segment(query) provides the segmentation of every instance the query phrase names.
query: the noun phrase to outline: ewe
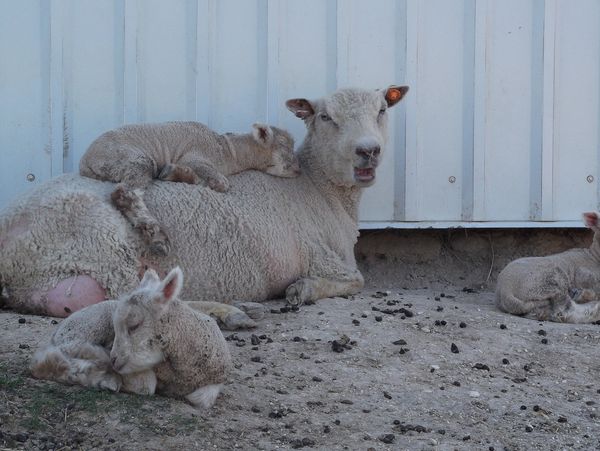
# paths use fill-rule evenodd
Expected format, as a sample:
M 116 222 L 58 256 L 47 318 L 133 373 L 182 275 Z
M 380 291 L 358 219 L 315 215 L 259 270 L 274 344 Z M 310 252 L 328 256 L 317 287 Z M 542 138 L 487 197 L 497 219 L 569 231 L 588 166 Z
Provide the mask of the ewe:
M 7 304 L 17 310 L 60 316 L 131 290 L 137 285 L 140 271 L 147 265 L 160 271 L 178 265 L 185 271 L 187 282 L 181 295 L 203 301 L 230 302 L 236 300 L 260 301 L 285 295 L 290 303 L 356 293 L 363 285 L 363 278 L 356 266 L 354 247 L 358 234 L 358 208 L 362 190 L 376 181 L 376 171 L 386 145 L 388 110 L 402 99 L 409 88 L 393 86 L 382 90 L 343 89 L 318 100 L 292 99 L 286 105 L 306 123 L 307 134 L 298 151 L 302 174 L 295 178 L 272 177 L 262 172 L 246 171 L 230 177 L 230 189 L 226 197 L 196 185 L 154 182 L 148 186 L 144 200 L 149 210 L 165 229 L 171 241 L 170 257 L 143 258 L 145 246 L 131 226 L 111 204 L 110 195 L 114 190 L 113 184 L 70 174 L 56 178 L 23 196 L 0 216 L 0 282 L 8 293 Z

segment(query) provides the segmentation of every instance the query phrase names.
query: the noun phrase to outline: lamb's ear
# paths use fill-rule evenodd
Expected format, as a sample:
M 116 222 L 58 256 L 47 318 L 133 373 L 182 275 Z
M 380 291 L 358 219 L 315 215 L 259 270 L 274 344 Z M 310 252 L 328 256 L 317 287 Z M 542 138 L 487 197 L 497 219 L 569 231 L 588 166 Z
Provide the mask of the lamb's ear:
M 386 89 L 384 96 L 387 103 L 388 107 L 391 107 L 398 103 L 406 94 L 410 88 L 407 86 L 396 86 L 392 85 Z
M 147 269 L 141 281 L 140 280 L 139 288 L 143 288 L 160 283 L 160 279 L 158 275 L 154 269 Z
M 596 212 L 584 212 L 583 215 L 584 222 L 586 226 L 587 227 L 591 229 L 595 232 L 600 230 L 600 213 Z
M 158 291 L 160 295 L 157 299 L 158 303 L 165 305 L 178 297 L 180 292 L 183 285 L 183 273 L 179 267 L 174 267 L 160 284 L 157 291 Z
M 272 142 L 273 138 L 273 131 L 270 126 L 265 124 L 256 123 L 252 126 L 253 128 L 252 133 L 255 140 L 259 143 L 264 145 L 268 145 Z
M 294 99 L 286 100 L 286 107 L 298 117 L 304 120 L 314 115 L 315 111 L 312 104 L 307 99 L 299 98 Z

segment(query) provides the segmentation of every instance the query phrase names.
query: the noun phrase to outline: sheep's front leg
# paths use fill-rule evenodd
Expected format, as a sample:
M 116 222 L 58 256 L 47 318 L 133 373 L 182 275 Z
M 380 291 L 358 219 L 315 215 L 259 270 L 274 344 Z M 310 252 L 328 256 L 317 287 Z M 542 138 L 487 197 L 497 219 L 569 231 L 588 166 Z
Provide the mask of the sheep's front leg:
M 317 277 L 310 277 L 302 278 L 290 285 L 286 290 L 286 301 L 291 305 L 295 305 L 299 306 L 305 303 L 328 297 L 345 296 L 357 293 L 364 286 L 364 281 L 361 275 L 359 273 L 344 280 L 339 280 Z
M 250 315 L 259 319 L 257 315 L 252 311 L 235 307 L 227 304 L 216 302 L 210 302 L 190 301 L 185 304 L 193 309 L 201 312 L 215 319 L 221 329 L 228 330 L 233 330 L 251 328 L 257 327 L 257 323 L 252 319 Z M 244 304 L 239 305 L 243 308 Z

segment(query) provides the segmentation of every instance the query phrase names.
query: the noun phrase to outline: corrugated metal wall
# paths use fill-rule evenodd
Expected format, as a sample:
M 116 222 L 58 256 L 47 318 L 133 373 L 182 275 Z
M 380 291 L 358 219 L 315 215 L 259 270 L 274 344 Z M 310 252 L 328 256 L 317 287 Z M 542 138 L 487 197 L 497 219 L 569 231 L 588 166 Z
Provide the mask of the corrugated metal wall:
M 381 87 L 400 82 L 412 86 L 405 102 L 392 113 L 391 140 L 376 185 L 365 192 L 361 213 L 364 227 L 481 225 L 504 226 L 539 226 L 541 221 L 557 221 L 557 225 L 578 225 L 581 211 L 598 209 L 600 149 L 600 1 L 594 0 L 253 0 L 0 0 L 0 207 L 30 186 L 64 172 L 76 170 L 80 156 L 95 136 L 122 123 L 197 119 L 220 131 L 247 131 L 251 122 L 264 121 L 286 127 L 301 141 L 304 125 L 283 107 L 285 99 L 293 97 L 318 97 L 342 86 Z

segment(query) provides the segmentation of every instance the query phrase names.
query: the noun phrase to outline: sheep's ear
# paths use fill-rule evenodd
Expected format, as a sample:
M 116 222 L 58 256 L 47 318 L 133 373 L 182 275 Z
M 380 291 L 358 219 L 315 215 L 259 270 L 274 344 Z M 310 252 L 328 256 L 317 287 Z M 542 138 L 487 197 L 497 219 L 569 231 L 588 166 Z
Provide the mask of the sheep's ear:
M 398 103 L 406 94 L 410 88 L 407 86 L 395 86 L 391 85 L 393 86 L 388 87 L 384 95 L 385 99 L 387 103 L 388 107 L 391 107 Z
M 586 226 L 587 227 L 595 231 L 600 231 L 600 213 L 596 212 L 584 212 L 583 215 L 584 222 Z
M 158 275 L 154 269 L 147 269 L 141 281 L 140 280 L 139 288 L 144 288 L 160 283 L 160 279 Z
M 252 126 L 253 128 L 252 133 L 255 140 L 261 144 L 268 145 L 272 142 L 273 138 L 273 132 L 270 126 L 265 124 L 256 123 Z
M 298 117 L 304 120 L 314 115 L 315 111 L 312 105 L 308 100 L 301 98 L 291 99 L 286 101 L 286 107 Z
M 181 290 L 183 283 L 183 274 L 180 268 L 177 267 L 170 271 L 170 272 L 161 283 L 158 288 L 160 295 L 157 300 L 158 303 L 163 304 L 167 304 L 173 300 L 177 298 Z

